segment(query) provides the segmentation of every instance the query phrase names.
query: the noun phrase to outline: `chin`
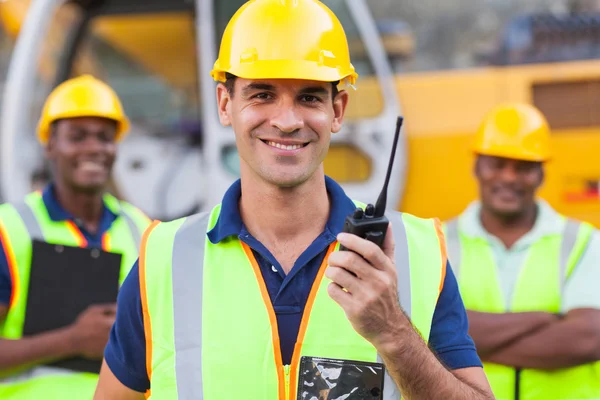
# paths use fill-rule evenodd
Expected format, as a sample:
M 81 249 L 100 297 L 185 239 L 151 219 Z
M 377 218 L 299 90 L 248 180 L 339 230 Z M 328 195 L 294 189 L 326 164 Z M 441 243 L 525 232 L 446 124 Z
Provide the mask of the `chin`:
M 282 188 L 291 188 L 299 186 L 309 180 L 312 174 L 280 174 L 270 174 L 264 177 L 264 179 L 273 185 Z
M 102 181 L 100 182 L 75 182 L 73 186 L 78 192 L 85 193 L 93 194 L 104 191 L 107 185 L 106 181 Z
M 519 216 L 524 212 L 523 207 L 516 205 L 518 206 L 501 206 L 493 207 L 493 210 L 495 214 L 501 217 L 506 218 L 513 218 Z

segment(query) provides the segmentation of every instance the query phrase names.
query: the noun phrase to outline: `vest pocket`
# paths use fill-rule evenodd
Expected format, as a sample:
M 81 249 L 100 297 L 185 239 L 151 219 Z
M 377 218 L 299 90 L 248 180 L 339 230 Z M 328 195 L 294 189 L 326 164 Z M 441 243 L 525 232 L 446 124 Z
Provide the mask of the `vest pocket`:
M 385 371 L 384 364 L 346 360 L 303 356 L 300 361 L 298 387 L 299 398 L 333 399 L 342 398 L 349 399 L 381 400 L 383 395 L 383 386 Z

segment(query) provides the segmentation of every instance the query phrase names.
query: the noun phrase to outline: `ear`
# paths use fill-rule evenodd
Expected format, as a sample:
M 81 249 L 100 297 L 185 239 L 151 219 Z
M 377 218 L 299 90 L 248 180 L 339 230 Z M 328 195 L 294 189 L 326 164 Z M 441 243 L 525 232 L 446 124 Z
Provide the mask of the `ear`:
M 332 133 L 336 133 L 341 130 L 344 117 L 349 98 L 348 92 L 342 89 L 336 96 L 333 100 L 334 119 L 333 120 L 331 129 Z
M 476 156 L 475 159 L 473 166 L 473 176 L 478 179 L 480 176 L 480 171 L 481 165 L 480 167 L 481 158 L 480 156 Z
M 538 185 L 535 187 L 538 188 L 542 186 L 545 180 L 545 169 L 543 163 L 539 168 L 539 178 Z
M 56 139 L 55 134 L 56 133 L 52 132 L 44 148 L 44 152 L 46 159 L 51 160 L 55 159 L 55 152 L 54 150 L 56 146 Z
M 223 83 L 219 83 L 216 88 L 216 93 L 218 109 L 218 113 L 220 122 L 223 126 L 227 126 L 231 125 L 231 119 L 229 115 L 231 101 L 231 97 L 229 92 Z

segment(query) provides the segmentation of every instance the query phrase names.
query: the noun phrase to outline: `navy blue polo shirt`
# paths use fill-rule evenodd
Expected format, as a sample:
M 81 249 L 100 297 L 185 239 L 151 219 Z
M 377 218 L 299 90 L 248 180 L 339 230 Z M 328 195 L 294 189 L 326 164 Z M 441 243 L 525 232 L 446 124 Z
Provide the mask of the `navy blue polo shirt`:
M 261 270 L 277 319 L 283 364 L 290 363 L 305 304 L 315 278 L 330 244 L 336 240 L 336 235 L 342 231 L 345 217 L 354 211 L 355 205 L 336 182 L 326 176 L 326 186 L 331 202 L 330 215 L 325 229 L 299 257 L 287 276 L 278 262 L 264 245 L 250 235 L 243 224 L 238 207 L 241 191 L 241 185 L 239 180 L 230 187 L 223 198 L 220 216 L 215 226 L 208 234 L 209 241 L 216 243 L 235 235 L 252 249 Z M 121 288 L 118 301 L 117 318 L 110 335 L 110 339 L 105 351 L 105 359 L 111 370 L 124 385 L 138 392 L 145 392 L 149 387 L 145 356 L 145 341 L 139 283 L 139 269 L 137 261 Z M 448 264 L 444 285 L 434 314 L 429 343 L 443 363 L 451 370 L 482 365 L 469 334 L 467 317 L 454 274 Z
M 71 220 L 77 226 L 87 241 L 89 248 L 102 248 L 102 237 L 106 231 L 108 231 L 117 217 L 105 204 L 97 234 L 92 234 L 86 230 L 84 226 L 78 222 L 75 218 L 60 205 L 54 191 L 54 185 L 50 184 L 45 187 L 42 193 L 43 201 L 51 220 L 58 222 Z M 8 263 L 3 245 L 0 240 L 0 304 L 8 305 L 10 301 L 12 289 L 12 283 Z

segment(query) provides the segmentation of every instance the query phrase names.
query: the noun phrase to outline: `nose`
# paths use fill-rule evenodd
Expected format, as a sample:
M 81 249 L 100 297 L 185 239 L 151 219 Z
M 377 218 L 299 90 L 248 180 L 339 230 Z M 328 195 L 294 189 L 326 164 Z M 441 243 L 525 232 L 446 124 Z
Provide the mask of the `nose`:
M 87 136 L 85 143 L 83 147 L 84 152 L 92 154 L 96 154 L 101 153 L 105 151 L 106 143 L 97 135 L 92 134 Z
M 518 178 L 518 173 L 516 165 L 512 163 L 506 163 L 503 167 L 500 172 L 500 178 L 505 182 L 510 183 L 515 182 Z
M 303 128 L 305 123 L 298 113 L 293 101 L 294 100 L 284 100 L 279 104 L 277 111 L 271 120 L 271 125 L 280 131 L 286 133 L 293 133 Z

